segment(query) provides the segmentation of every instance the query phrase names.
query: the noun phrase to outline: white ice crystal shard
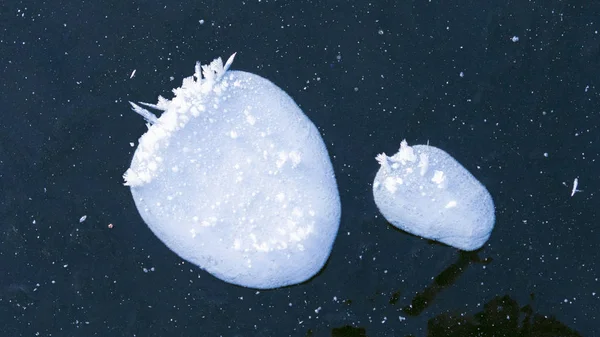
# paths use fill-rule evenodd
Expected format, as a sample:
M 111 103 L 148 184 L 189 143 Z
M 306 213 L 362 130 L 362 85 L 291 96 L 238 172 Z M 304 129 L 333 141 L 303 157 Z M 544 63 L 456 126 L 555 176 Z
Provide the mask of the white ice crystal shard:
M 317 129 L 289 96 L 270 81 L 251 73 L 228 70 L 233 60 L 233 55 L 224 66 L 220 58 L 203 67 L 197 64 L 195 74 L 183 80 L 182 86 L 173 90 L 175 97 L 170 100 L 160 97 L 157 104 L 143 104 L 164 111 L 159 118 L 138 104 L 132 104 L 134 110 L 146 119 L 149 129 L 140 139 L 130 167 L 124 175 L 126 185 L 130 186 L 138 211 L 151 230 L 175 253 L 226 282 L 253 288 L 274 288 L 303 282 L 317 273 L 328 259 L 339 225 L 341 207 L 333 170 L 325 145 Z
M 475 179 L 466 169 L 447 153 L 435 147 L 423 145 L 409 146 L 406 141 L 402 141 L 399 152 L 389 158 L 384 152 L 376 157 L 381 166 L 375 178 L 373 186 L 374 199 L 380 211 L 389 222 L 400 229 L 419 236 L 437 241 L 467 251 L 479 249 L 488 239 L 495 224 L 494 206 L 492 198 L 484 186 Z

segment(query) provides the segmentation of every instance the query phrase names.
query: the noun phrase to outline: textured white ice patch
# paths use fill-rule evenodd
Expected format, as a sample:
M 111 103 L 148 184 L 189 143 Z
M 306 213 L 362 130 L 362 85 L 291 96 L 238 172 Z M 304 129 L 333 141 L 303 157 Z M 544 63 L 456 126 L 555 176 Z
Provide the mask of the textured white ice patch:
M 328 259 L 339 225 L 340 202 L 331 162 L 319 132 L 288 95 L 269 81 L 254 74 L 238 71 L 227 71 L 219 59 L 204 68 L 202 77 L 198 65 L 194 76 L 183 80 L 183 86 L 174 90 L 175 96 L 171 101 L 160 97 L 158 104 L 149 106 L 165 111 L 156 121 L 148 110 L 136 105 L 134 110 L 144 116 L 151 125 L 147 133 L 141 137 L 130 167 L 125 176 L 139 212 L 152 231 L 174 252 L 227 282 L 252 288 L 274 288 L 302 282 L 316 274 Z
M 463 167 L 447 153 L 435 147 L 422 145 L 410 146 L 404 140 L 398 153 L 390 157 L 382 153 L 376 157 L 381 166 L 374 180 L 373 191 L 376 204 L 386 219 L 395 226 L 410 233 L 426 238 L 435 240 L 463 250 L 474 250 L 479 248 L 489 239 L 495 220 L 493 200 L 484 186 L 480 183 Z

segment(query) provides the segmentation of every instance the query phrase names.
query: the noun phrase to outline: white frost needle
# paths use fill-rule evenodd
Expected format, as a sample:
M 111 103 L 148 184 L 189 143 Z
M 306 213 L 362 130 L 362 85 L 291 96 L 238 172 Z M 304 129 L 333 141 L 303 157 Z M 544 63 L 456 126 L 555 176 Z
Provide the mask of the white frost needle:
M 580 192 L 582 191 L 577 189 L 578 185 L 578 178 L 575 178 L 573 182 L 572 190 L 571 193 L 571 197 L 574 196 L 575 193 Z

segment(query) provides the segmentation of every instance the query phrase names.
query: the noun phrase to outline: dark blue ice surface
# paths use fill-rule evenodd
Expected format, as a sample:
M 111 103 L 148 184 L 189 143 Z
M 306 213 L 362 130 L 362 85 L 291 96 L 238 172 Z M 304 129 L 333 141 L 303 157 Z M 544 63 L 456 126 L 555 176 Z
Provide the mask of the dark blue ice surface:
M 134 1 L 9 1 L 0 2 L 0 336 L 512 336 L 599 336 L 600 288 L 599 254 L 600 120 L 600 3 L 596 1 L 472 1 L 451 3 L 436 1 Z M 154 102 L 159 94 L 170 97 L 170 90 L 193 73 L 194 61 L 206 62 L 238 52 L 232 68 L 252 72 L 269 79 L 292 96 L 321 132 L 334 166 L 342 202 L 341 227 L 328 263 L 317 276 L 303 284 L 264 292 L 228 285 L 175 255 L 151 233 L 138 214 L 128 188 L 122 185 L 122 174 L 128 167 L 138 138 L 145 130 L 144 120 L 130 110 L 128 101 Z M 448 152 L 486 186 L 495 201 L 497 222 L 489 242 L 478 252 L 467 253 L 396 230 L 377 212 L 370 187 L 378 167 L 375 157 L 379 152 L 395 153 L 404 137 L 412 144 L 427 142 Z M 570 197 L 572 182 L 578 176 L 581 191 Z

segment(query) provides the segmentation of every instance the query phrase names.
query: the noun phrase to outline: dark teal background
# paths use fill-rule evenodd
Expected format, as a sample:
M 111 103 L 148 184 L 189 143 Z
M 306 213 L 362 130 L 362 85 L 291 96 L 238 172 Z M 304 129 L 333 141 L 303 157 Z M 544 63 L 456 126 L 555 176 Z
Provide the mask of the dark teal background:
M 436 1 L 126 1 L 7 1 L 0 3 L 0 336 L 592 336 L 600 336 L 599 206 L 600 168 L 600 3 L 596 1 L 464 1 L 459 4 Z M 128 101 L 153 102 L 193 74 L 195 61 L 208 62 L 219 56 L 225 58 L 238 51 L 233 67 L 268 78 L 292 96 L 321 132 L 333 162 L 342 201 L 341 229 L 326 268 L 308 283 L 286 288 L 259 292 L 226 284 L 177 257 L 153 235 L 140 218 L 122 178 L 135 149 L 130 146 L 146 130 L 143 119 L 130 110 Z M 495 202 L 497 222 L 489 242 L 478 252 L 468 254 L 403 233 L 386 224 L 372 200 L 371 185 L 378 166 L 374 158 L 378 152 L 394 153 L 404 137 L 410 144 L 429 143 L 448 152 L 486 185 Z M 578 176 L 581 192 L 570 198 L 572 180 Z

